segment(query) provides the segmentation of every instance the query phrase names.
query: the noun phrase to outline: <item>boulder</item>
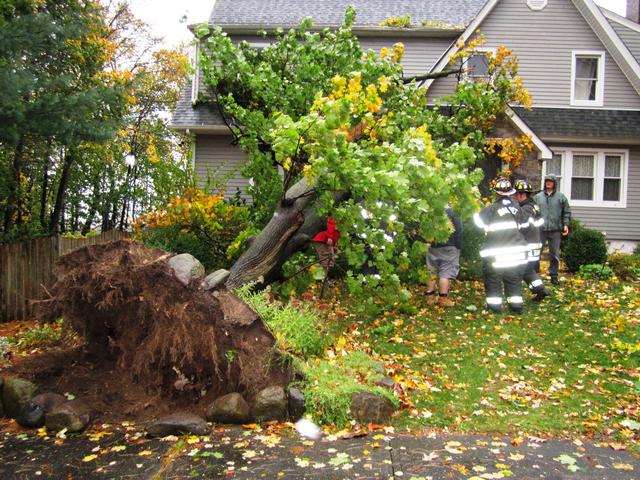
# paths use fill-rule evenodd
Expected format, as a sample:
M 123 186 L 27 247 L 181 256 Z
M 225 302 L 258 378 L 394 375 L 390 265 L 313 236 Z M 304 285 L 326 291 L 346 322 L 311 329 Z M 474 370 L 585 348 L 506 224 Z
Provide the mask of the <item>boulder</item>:
M 167 261 L 168 265 L 173 271 L 178 280 L 186 286 L 190 284 L 193 281 L 201 279 L 205 273 L 204 267 L 196 258 L 189 254 L 185 253 L 174 256 Z
M 187 412 L 178 412 L 159 419 L 148 426 L 146 430 L 149 435 L 155 437 L 164 437 L 170 435 L 177 435 L 183 433 L 191 433 L 197 435 L 206 435 L 209 431 L 209 427 L 204 419 L 197 415 Z
M 287 414 L 288 401 L 286 393 L 283 387 L 279 386 L 271 386 L 260 391 L 256 396 L 254 404 L 254 416 L 258 421 L 279 420 L 285 419 Z
M 68 400 L 63 403 L 57 405 L 49 412 L 45 415 L 45 424 L 48 430 L 56 432 L 64 429 L 68 432 L 73 433 L 83 431 L 88 425 L 91 419 L 91 412 L 89 406 L 81 400 Z
M 203 280 L 202 284 L 202 288 L 208 291 L 214 290 L 218 287 L 224 284 L 230 274 L 230 272 L 224 269 L 220 269 L 210 274 Z
M 390 420 L 395 410 L 393 405 L 389 399 L 367 392 L 359 392 L 352 395 L 351 400 L 351 412 L 355 419 L 362 423 L 366 423 L 385 424 Z
M 66 397 L 62 395 L 50 392 L 46 392 L 33 397 L 32 402 L 43 409 L 45 413 L 49 413 L 56 407 L 67 401 Z
M 393 390 L 395 386 L 395 382 L 392 378 L 384 376 L 373 381 L 373 384 L 390 390 Z
M 20 378 L 5 378 L 2 390 L 2 402 L 4 406 L 5 415 L 12 418 L 15 418 L 19 416 L 23 406 L 33 398 L 37 391 L 37 386 L 31 382 Z
M 28 428 L 41 428 L 45 423 L 45 413 L 44 409 L 32 401 L 30 401 L 23 405 L 20 414 L 16 418 L 17 423 L 23 427 Z
M 293 420 L 297 420 L 301 418 L 305 411 L 305 398 L 301 390 L 294 387 L 288 388 L 288 407 L 289 415 Z
M 208 421 L 219 423 L 238 424 L 248 423 L 250 420 L 250 407 L 241 394 L 234 392 L 218 398 L 207 408 L 206 417 Z

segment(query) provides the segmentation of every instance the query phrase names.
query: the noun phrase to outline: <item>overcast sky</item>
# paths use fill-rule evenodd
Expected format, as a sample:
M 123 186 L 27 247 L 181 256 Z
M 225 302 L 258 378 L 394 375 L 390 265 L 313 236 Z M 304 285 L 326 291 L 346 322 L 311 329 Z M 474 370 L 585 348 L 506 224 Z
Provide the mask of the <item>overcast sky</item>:
M 164 37 L 167 46 L 174 46 L 182 42 L 187 42 L 191 40 L 191 35 L 187 28 L 188 24 L 200 23 L 207 20 L 211 12 L 214 0 L 130 0 L 136 15 L 151 25 L 153 31 L 156 35 Z M 622 15 L 626 14 L 626 0 L 594 0 L 597 4 Z

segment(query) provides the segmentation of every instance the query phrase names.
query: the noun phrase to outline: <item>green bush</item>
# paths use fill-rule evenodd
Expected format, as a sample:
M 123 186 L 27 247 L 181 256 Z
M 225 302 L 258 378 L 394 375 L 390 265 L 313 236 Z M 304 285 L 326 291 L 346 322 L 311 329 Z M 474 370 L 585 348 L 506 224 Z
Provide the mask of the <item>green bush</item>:
M 577 272 L 582 265 L 595 264 L 604 264 L 607 259 L 607 248 L 604 234 L 598 231 L 584 227 L 580 227 L 572 231 L 566 241 L 564 249 L 564 260 L 568 269 L 572 272 Z
M 607 280 L 614 276 L 614 271 L 610 267 L 605 264 L 587 264 L 585 265 L 581 265 L 577 273 L 580 278 L 591 280 Z
M 462 280 L 469 280 L 482 278 L 482 262 L 479 252 L 484 239 L 484 232 L 475 225 L 472 219 L 463 222 L 463 245 L 461 250 L 460 267 L 460 274 L 459 278 Z
M 626 281 L 636 280 L 640 279 L 640 254 L 613 254 L 608 257 L 607 263 L 619 279 Z
M 242 247 L 235 241 L 248 226 L 249 208 L 225 201 L 221 196 L 208 195 L 197 189 L 188 189 L 182 196 L 172 199 L 163 211 L 150 212 L 136 219 L 134 225 L 134 236 L 148 246 L 157 247 L 175 253 L 189 253 L 201 261 L 208 271 L 229 266 L 232 260 L 233 254 L 238 254 Z

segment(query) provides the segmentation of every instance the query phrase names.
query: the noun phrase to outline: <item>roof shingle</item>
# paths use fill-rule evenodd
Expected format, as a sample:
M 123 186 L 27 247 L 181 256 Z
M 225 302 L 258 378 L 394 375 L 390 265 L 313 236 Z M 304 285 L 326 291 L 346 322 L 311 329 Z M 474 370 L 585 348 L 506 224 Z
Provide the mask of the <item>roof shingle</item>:
M 337 26 L 342 23 L 346 9 L 351 4 L 357 11 L 355 26 L 377 26 L 389 17 L 404 17 L 409 15 L 412 23 L 417 26 L 424 21 L 445 23 L 451 25 L 466 25 L 472 20 L 486 2 L 486 0 L 318 0 L 216 0 L 210 19 L 210 23 L 220 25 L 297 26 L 304 17 L 311 17 L 317 26 Z

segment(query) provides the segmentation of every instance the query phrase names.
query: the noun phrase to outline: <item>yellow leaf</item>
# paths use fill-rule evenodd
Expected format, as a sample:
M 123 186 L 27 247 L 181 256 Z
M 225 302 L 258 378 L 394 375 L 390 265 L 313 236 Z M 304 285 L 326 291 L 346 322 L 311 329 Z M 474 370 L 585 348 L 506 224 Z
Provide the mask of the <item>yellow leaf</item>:
M 115 446 L 111 448 L 111 451 L 114 452 L 119 452 L 123 451 L 128 447 L 121 445 L 117 446 Z
M 85 456 L 82 460 L 84 462 L 88 462 L 92 461 L 96 459 L 98 455 L 94 454 L 90 454 L 92 455 Z
M 621 470 L 630 471 L 634 470 L 634 467 L 630 464 L 615 463 L 614 465 L 613 463 L 613 468 Z
M 148 456 L 152 455 L 153 452 L 149 450 L 145 450 L 138 453 L 138 456 Z

